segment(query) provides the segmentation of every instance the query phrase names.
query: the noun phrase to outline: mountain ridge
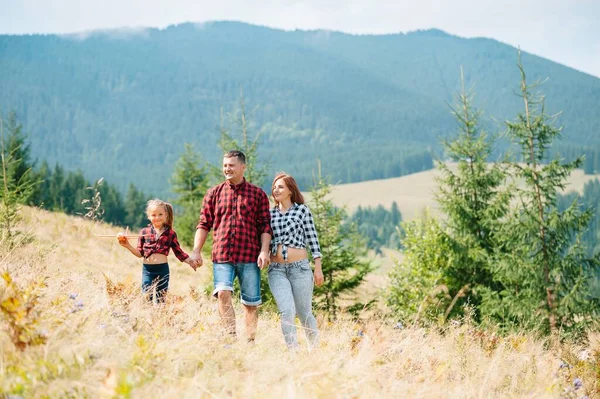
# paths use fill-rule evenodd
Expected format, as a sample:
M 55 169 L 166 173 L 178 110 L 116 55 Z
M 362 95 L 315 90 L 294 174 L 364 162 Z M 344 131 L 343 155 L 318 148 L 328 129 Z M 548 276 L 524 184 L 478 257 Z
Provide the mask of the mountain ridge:
M 34 157 L 60 163 L 69 169 L 81 169 L 92 179 L 103 177 L 124 189 L 132 181 L 161 196 L 185 141 L 193 143 L 207 161 L 220 163 L 219 136 L 221 113 L 234 112 L 238 107 L 240 91 L 252 113 L 251 132 L 263 131 L 260 146 L 260 158 L 271 161 L 270 173 L 283 168 L 297 176 L 304 187 L 310 183 L 317 159 L 323 160 L 324 172 L 336 181 L 352 182 L 397 176 L 430 168 L 439 138 L 457 131 L 448 106 L 460 85 L 460 67 L 464 67 L 466 87 L 475 87 L 476 103 L 486 113 L 481 123 L 488 131 L 502 131 L 500 121 L 513 118 L 522 107 L 513 91 L 518 87 L 517 52 L 513 47 L 488 38 L 460 38 L 437 29 L 381 35 L 357 35 L 325 30 L 288 31 L 236 22 L 213 22 L 199 25 L 190 22 L 164 28 L 133 29 L 127 36 L 104 31 L 79 39 L 62 35 L 0 36 L 0 90 L 0 109 L 16 111 L 30 137 Z M 542 89 L 548 94 L 547 106 L 550 112 L 564 111 L 559 122 L 566 125 L 565 143 L 600 146 L 600 118 L 594 110 L 600 101 L 600 79 L 524 52 L 523 61 L 532 78 L 552 77 Z M 158 142 L 164 151 L 158 163 L 145 160 Z

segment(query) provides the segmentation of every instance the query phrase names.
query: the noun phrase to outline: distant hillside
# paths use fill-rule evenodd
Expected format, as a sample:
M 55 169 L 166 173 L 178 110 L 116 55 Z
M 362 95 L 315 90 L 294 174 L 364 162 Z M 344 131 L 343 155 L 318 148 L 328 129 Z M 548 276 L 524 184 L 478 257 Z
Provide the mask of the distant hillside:
M 413 174 L 402 177 L 347 184 L 334 185 L 332 192 L 332 201 L 339 206 L 346 206 L 351 213 L 359 206 L 366 207 L 374 207 L 381 205 L 389 209 L 395 200 L 401 213 L 404 221 L 412 220 L 418 217 L 424 209 L 430 209 L 435 213 L 439 211 L 435 196 L 437 186 L 435 179 L 440 175 L 437 169 Z M 574 191 L 582 194 L 585 183 L 596 179 L 600 179 L 600 175 L 585 175 L 581 169 L 576 169 L 571 175 L 565 192 Z M 456 166 L 451 166 L 452 170 Z
M 461 65 L 464 69 L 467 87 L 475 86 L 477 104 L 487 112 L 484 122 L 494 133 L 504 129 L 496 121 L 513 118 L 522 106 L 514 93 L 519 81 L 515 48 L 490 39 L 464 39 L 435 30 L 389 35 L 351 35 L 326 31 L 284 31 L 232 22 L 217 22 L 199 25 L 190 23 L 159 30 L 109 31 L 67 36 L 46 35 L 0 36 L 0 108 L 4 111 L 15 110 L 30 136 L 34 156 L 61 164 L 69 170 L 80 168 L 90 180 L 102 177 L 124 189 L 132 181 L 147 192 L 160 195 L 169 189 L 167 181 L 186 141 L 193 143 L 209 161 L 219 163 L 221 154 L 217 147 L 222 114 L 236 109 L 242 88 L 248 112 L 252 114 L 252 132 L 262 129 L 261 156 L 271 162 L 270 172 L 285 170 L 296 175 L 304 188 L 311 182 L 317 157 L 323 162 L 323 173 L 342 183 L 399 176 L 431 167 L 431 151 L 437 147 L 438 138 L 456 130 L 447 105 L 458 88 Z M 531 80 L 550 77 L 543 87 L 549 113 L 564 111 L 558 122 L 565 126 L 564 143 L 600 145 L 600 79 L 526 53 L 522 59 Z

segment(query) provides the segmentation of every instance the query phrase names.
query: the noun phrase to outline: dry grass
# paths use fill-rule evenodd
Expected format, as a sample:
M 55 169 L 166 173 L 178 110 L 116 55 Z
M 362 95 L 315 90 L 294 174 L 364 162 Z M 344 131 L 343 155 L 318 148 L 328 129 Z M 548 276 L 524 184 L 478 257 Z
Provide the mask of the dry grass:
M 2 257 L 1 270 L 8 270 L 18 283 L 25 285 L 42 277 L 46 284 L 39 306 L 41 311 L 40 328 L 45 330 L 46 342 L 21 351 L 13 345 L 6 333 L 0 333 L 0 397 L 45 398 L 88 397 L 93 398 L 132 397 L 223 398 L 322 398 L 413 397 L 434 398 L 525 397 L 530 398 L 600 396 L 600 387 L 592 382 L 600 355 L 600 343 L 595 341 L 587 347 L 563 347 L 549 350 L 547 343 L 525 334 L 503 337 L 477 330 L 468 324 L 450 326 L 444 331 L 411 328 L 395 329 L 393 321 L 374 318 L 357 324 L 346 320 L 331 324 L 321 322 L 321 346 L 310 354 L 305 348 L 294 354 L 286 350 L 279 328 L 277 315 L 262 311 L 255 345 L 223 337 L 214 300 L 201 294 L 208 281 L 208 271 L 204 268 L 195 273 L 187 266 L 171 259 L 171 300 L 163 307 L 155 307 L 141 300 L 138 289 L 141 271 L 139 262 L 113 240 L 93 238 L 92 233 L 116 233 L 117 229 L 58 214 L 27 210 L 27 224 L 35 224 L 36 242 Z M 575 390 L 573 383 L 575 377 L 582 378 L 583 386 Z M 238 306 L 238 328 L 243 325 Z M 566 359 L 571 367 L 560 367 Z
M 389 209 L 395 200 L 404 220 L 409 221 L 418 217 L 424 209 L 430 209 L 435 213 L 439 208 L 435 201 L 436 179 L 440 174 L 436 168 L 428 171 L 407 175 L 402 177 L 339 185 L 334 186 L 332 192 L 332 199 L 337 206 L 346 206 L 351 213 L 359 206 L 364 207 L 382 205 Z M 585 175 L 582 169 L 577 169 L 571 174 L 566 191 L 576 191 L 582 193 L 584 185 L 589 181 L 600 177 L 600 175 Z M 451 169 L 456 170 L 456 164 L 449 164 Z

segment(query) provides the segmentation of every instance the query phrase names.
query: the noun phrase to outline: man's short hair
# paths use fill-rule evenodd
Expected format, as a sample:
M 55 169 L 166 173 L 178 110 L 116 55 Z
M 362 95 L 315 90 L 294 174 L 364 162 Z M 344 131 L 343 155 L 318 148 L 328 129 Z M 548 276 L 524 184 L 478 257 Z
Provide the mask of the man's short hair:
M 235 157 L 243 164 L 247 163 L 246 162 L 246 158 L 245 154 L 241 151 L 237 150 L 231 150 L 224 154 L 225 159 L 226 158 L 230 158 Z

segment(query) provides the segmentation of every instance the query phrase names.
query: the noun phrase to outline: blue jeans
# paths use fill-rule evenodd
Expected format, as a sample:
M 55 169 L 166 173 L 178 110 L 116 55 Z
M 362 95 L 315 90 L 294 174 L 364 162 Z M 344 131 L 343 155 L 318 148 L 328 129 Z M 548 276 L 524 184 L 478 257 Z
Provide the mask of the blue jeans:
M 281 327 L 285 341 L 289 348 L 295 349 L 298 345 L 295 318 L 297 314 L 306 335 L 311 348 L 318 344 L 318 332 L 316 320 L 312 312 L 312 297 L 314 285 L 313 273 L 308 258 L 299 261 L 288 263 L 271 263 L 268 270 L 268 280 L 271 291 L 276 301 L 281 317 Z
M 216 298 L 219 291 L 233 291 L 233 281 L 237 275 L 241 288 L 241 301 L 244 305 L 251 306 L 257 306 L 262 303 L 260 289 L 260 270 L 255 262 L 250 263 L 213 263 L 213 275 L 214 289 L 212 293 Z
M 169 279 L 169 266 L 167 262 L 162 264 L 143 264 L 142 279 L 142 290 L 150 302 L 155 298 L 157 302 L 164 302 L 165 296 L 168 289 Z

